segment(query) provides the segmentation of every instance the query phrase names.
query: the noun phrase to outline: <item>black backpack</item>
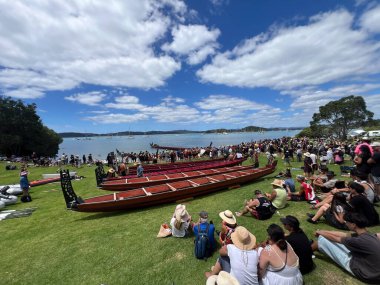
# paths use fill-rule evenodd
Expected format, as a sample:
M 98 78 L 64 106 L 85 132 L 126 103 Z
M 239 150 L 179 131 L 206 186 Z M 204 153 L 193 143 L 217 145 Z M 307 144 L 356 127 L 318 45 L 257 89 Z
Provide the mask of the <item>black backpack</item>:
M 207 226 L 204 232 L 200 230 L 200 226 L 198 223 L 198 234 L 195 239 L 194 244 L 195 242 L 195 248 L 194 252 L 197 259 L 205 259 L 210 256 L 211 251 L 211 247 L 208 235 L 209 227 L 209 223 L 207 223 Z

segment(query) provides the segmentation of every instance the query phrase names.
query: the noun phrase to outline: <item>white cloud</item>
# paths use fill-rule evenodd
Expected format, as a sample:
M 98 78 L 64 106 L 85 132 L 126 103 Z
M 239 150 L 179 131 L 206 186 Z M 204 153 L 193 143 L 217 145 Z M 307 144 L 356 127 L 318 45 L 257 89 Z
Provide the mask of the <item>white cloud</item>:
M 93 116 L 85 117 L 84 120 L 91 121 L 101 124 L 111 124 L 130 123 L 135 122 L 147 119 L 148 118 L 146 115 L 142 114 L 122 114 L 118 113 L 116 114 L 112 114 Z
M 363 14 L 360 20 L 361 26 L 365 29 L 372 33 L 380 33 L 380 5 L 379 5 L 374 8 L 370 10 Z
M 134 96 L 126 95 L 118 97 L 115 98 L 115 103 L 108 103 L 104 105 L 108 108 L 121 109 L 138 110 L 144 108 L 144 105 L 141 105 L 139 102 L 139 98 Z
M 196 73 L 202 81 L 241 87 L 268 87 L 274 89 L 288 89 L 308 85 L 316 85 L 344 79 L 378 73 L 380 65 L 380 45 L 369 40 L 368 34 L 361 30 L 352 29 L 354 17 L 348 12 L 343 10 L 326 13 L 312 17 L 308 25 L 302 26 L 277 28 L 270 34 L 262 34 L 247 40 L 231 51 L 219 54 L 213 59 L 212 63 L 205 66 Z
M 10 89 L 3 91 L 3 93 L 6 97 L 7 96 L 20 99 L 36 99 L 44 97 L 44 93 L 40 90 L 32 88 L 18 88 L 20 89 L 8 90 Z
M 65 97 L 65 99 L 73 102 L 77 102 L 81 104 L 92 106 L 97 106 L 102 101 L 106 98 L 106 95 L 100 92 L 96 91 L 92 92 L 84 93 L 81 93 L 70 96 Z
M 82 83 L 112 86 L 134 87 L 146 89 L 158 87 L 164 85 L 166 80 L 181 68 L 181 64 L 169 56 L 156 53 L 154 45 L 161 41 L 173 22 L 179 21 L 187 11 L 187 7 L 183 1 L 175 0 L 160 0 L 119 1 L 111 0 L 106 2 L 72 1 L 28 1 L 0 1 L 0 9 L 2 13 L 0 20 L 0 66 L 7 67 L 7 71 L 0 71 L 0 85 L 4 79 L 9 81 L 12 86 L 4 85 L 8 89 L 31 87 L 38 87 L 41 92 L 52 90 L 63 90 L 77 86 Z M 27 76 L 31 81 L 22 81 L 21 76 Z M 25 87 L 25 82 L 31 85 Z
M 220 34 L 220 31 L 217 29 L 209 30 L 206 26 L 200 25 L 180 25 L 177 27 L 173 28 L 172 32 L 173 40 L 171 44 L 165 43 L 161 48 L 166 51 L 170 51 L 180 55 L 189 55 L 188 64 L 198 64 L 206 59 L 207 56 L 214 54 L 217 47 L 216 41 Z
M 199 102 L 194 104 L 202 109 L 209 110 L 216 110 L 221 109 L 232 108 L 236 110 L 258 110 L 271 107 L 268 105 L 262 104 L 258 104 L 252 101 L 246 99 L 225 95 L 211 95 L 208 97 L 203 99 Z

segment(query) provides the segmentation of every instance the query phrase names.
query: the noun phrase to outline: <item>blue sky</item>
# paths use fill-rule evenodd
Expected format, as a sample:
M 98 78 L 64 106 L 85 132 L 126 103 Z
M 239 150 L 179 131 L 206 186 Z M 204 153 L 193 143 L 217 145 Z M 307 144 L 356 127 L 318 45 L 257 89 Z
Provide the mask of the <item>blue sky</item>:
M 263 127 L 288 127 L 307 126 L 320 105 L 352 94 L 363 96 L 369 110 L 375 113 L 375 118 L 380 118 L 380 5 L 379 1 L 288 0 L 203 0 L 181 1 L 177 0 L 63 1 L 54 0 L 36 1 L 13 1 L 0 1 L 0 94 L 37 105 L 37 111 L 44 124 L 58 132 L 90 132 L 101 133 L 127 131 L 172 130 L 176 129 L 203 130 L 218 128 L 239 128 L 251 125 Z

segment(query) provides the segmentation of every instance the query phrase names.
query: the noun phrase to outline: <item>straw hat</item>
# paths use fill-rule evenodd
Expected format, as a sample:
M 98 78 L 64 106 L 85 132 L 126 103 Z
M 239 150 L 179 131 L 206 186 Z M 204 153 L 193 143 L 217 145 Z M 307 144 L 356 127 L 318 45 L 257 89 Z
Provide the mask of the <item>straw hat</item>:
M 112 168 L 111 168 L 107 171 L 110 173 L 114 173 L 116 171 Z
M 279 179 L 275 179 L 271 184 L 275 186 L 282 187 L 283 187 L 283 181 Z
M 218 275 L 213 275 L 208 278 L 206 282 L 206 285 L 238 285 L 240 284 L 238 280 L 229 273 L 225 271 L 220 271 Z
M 219 217 L 220 216 L 222 220 L 231 225 L 237 224 L 236 223 L 236 219 L 232 212 L 230 210 L 226 210 L 224 211 L 219 213 Z
M 251 250 L 255 248 L 256 242 L 256 237 L 251 233 L 244 227 L 240 226 L 239 225 L 231 235 L 231 237 L 233 244 L 237 247 L 242 250 Z
M 309 152 L 305 152 L 307 153 L 304 153 L 305 158 L 306 157 L 310 157 L 310 153 Z
M 188 219 L 188 214 L 187 210 L 183 208 L 178 208 L 180 209 L 176 209 L 175 213 L 175 217 L 177 221 L 186 222 Z

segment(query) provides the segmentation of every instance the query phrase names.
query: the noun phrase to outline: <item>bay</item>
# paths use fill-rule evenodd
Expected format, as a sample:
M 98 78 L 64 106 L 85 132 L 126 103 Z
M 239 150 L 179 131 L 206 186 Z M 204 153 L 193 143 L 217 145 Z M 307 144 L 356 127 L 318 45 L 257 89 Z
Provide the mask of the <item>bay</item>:
M 132 136 L 107 136 L 83 138 L 64 138 L 59 147 L 59 157 L 64 153 L 68 155 L 79 155 L 81 158 L 84 153 L 87 156 L 92 153 L 93 159 L 105 159 L 108 153 L 117 150 L 124 152 L 139 152 L 141 151 L 156 152 L 156 150 L 150 147 L 150 143 L 166 146 L 190 147 L 204 147 L 209 146 L 211 142 L 214 147 L 229 145 L 233 145 L 245 142 L 250 142 L 259 140 L 280 138 L 284 136 L 293 137 L 301 130 L 290 130 L 286 131 L 268 131 L 263 133 L 257 132 L 245 132 L 221 134 L 212 133 L 212 134 L 201 133 L 181 134 L 140 135 Z

